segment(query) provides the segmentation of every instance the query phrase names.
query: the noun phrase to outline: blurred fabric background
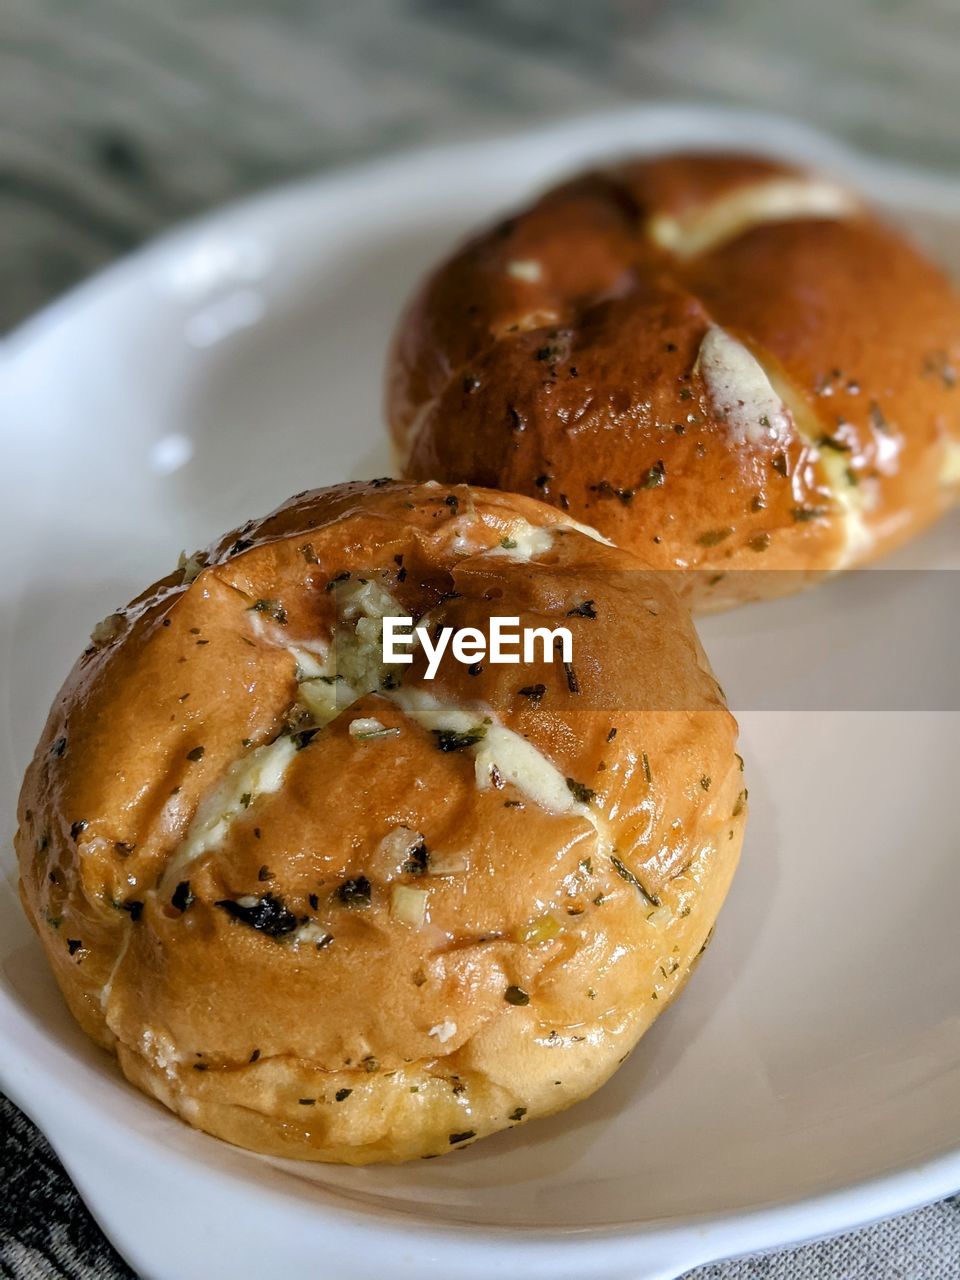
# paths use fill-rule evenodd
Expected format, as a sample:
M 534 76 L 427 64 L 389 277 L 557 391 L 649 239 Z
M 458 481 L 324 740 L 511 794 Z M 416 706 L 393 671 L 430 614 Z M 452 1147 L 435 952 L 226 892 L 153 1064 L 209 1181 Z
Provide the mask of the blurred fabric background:
M 10 328 L 62 291 L 173 223 L 251 191 L 303 174 L 432 141 L 470 138 L 642 100 L 698 100 L 763 108 L 804 119 L 862 148 L 909 163 L 960 175 L 960 0 L 477 0 L 0 0 L 0 331 Z M 0 1102 L 0 1275 L 21 1280 L 108 1280 L 129 1274 L 86 1213 L 49 1148 L 7 1101 Z M 701 1270 L 700 1280 L 951 1280 L 960 1274 L 960 1207 L 955 1199 L 837 1241 Z
M 960 0 L 431 0 L 0 0 L 0 328 L 8 327 L 100 265 L 177 220 L 238 195 L 290 177 L 426 141 L 472 137 L 643 99 L 702 99 L 764 107 L 804 118 L 870 150 L 946 170 L 960 170 Z

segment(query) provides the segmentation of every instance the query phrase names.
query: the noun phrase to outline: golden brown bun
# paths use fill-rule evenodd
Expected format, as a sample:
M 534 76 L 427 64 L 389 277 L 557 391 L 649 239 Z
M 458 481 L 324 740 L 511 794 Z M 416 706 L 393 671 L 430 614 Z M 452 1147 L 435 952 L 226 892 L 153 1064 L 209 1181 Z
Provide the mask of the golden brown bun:
M 428 279 L 399 322 L 389 369 L 387 415 L 406 475 L 489 485 L 542 498 L 589 523 L 655 568 L 697 570 L 685 583 L 697 608 L 716 608 L 793 590 L 824 571 L 856 565 L 881 555 L 921 529 L 957 499 L 960 483 L 960 301 L 940 271 L 833 182 L 765 160 L 737 155 L 683 154 L 632 162 L 574 179 L 469 242 Z
M 383 482 L 313 491 L 232 533 L 102 625 L 59 694 L 22 787 L 17 840 L 23 900 L 71 1009 L 89 1035 L 116 1054 L 127 1077 L 199 1128 L 261 1153 L 356 1163 L 439 1154 L 492 1131 L 563 1108 L 599 1087 L 685 980 L 709 933 L 737 862 L 746 808 L 735 728 L 682 604 L 668 582 L 543 504 L 498 492 Z M 423 658 L 391 672 L 377 666 L 383 605 L 458 627 L 495 613 L 573 630 L 574 663 L 466 666 L 445 659 L 434 682 L 423 679 Z

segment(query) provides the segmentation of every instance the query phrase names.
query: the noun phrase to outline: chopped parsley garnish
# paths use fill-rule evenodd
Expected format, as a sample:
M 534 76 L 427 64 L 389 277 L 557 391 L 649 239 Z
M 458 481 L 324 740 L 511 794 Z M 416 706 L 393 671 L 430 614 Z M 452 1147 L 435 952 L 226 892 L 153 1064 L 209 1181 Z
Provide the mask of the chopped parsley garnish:
M 259 599 L 247 610 L 268 615 L 280 625 L 287 625 L 288 617 L 286 610 L 278 601 L 271 599 Z
M 475 1137 L 477 1133 L 473 1130 L 470 1130 L 457 1133 L 450 1133 L 449 1140 L 450 1145 L 454 1145 L 466 1141 Z
M 527 1108 L 522 1106 L 517 1106 L 514 1111 L 509 1114 L 508 1119 L 514 1122 L 519 1122 L 527 1113 Z
M 717 545 L 722 542 L 733 533 L 732 527 L 727 527 L 704 531 L 697 539 L 697 543 L 701 546 L 706 547 L 712 547 Z
M 192 762 L 197 762 L 201 760 L 205 753 L 205 748 L 202 746 L 197 746 L 189 751 L 186 756 L 187 759 Z
M 641 481 L 638 487 L 641 489 L 651 489 L 662 486 L 665 480 L 665 465 L 663 460 L 658 460 L 654 465 L 650 467 Z
M 611 855 L 610 860 L 619 876 L 638 891 L 645 902 L 655 907 L 660 905 L 660 900 L 646 892 L 636 875 L 616 856 Z
M 187 879 L 178 883 L 171 898 L 171 904 L 174 908 L 182 913 L 186 911 L 192 904 L 195 900 L 190 888 L 190 883 Z
M 444 752 L 455 752 L 463 750 L 476 744 L 485 738 L 487 731 L 486 726 L 479 724 L 464 732 L 447 729 L 432 730 L 438 748 Z
M 216 901 L 215 905 L 225 911 L 233 918 L 271 937 L 281 937 L 294 931 L 297 926 L 297 919 L 278 896 L 267 893 L 250 905 L 245 905 L 233 900 L 225 899 Z
M 337 1102 L 341 1102 L 347 1099 L 352 1094 L 353 1090 L 350 1088 L 341 1088 L 336 1091 L 335 1095 L 335 1099 Z
M 511 985 L 506 988 L 504 998 L 507 1003 L 516 1006 L 523 1006 L 528 1005 L 530 1001 L 530 997 L 528 993 L 520 987 L 515 985 Z
M 890 425 L 878 403 L 873 400 L 870 404 L 869 410 L 871 423 L 876 430 L 885 434 L 889 434 L 891 429 Z
M 334 898 L 343 905 L 352 908 L 368 908 L 371 903 L 371 884 L 367 876 L 360 876 L 345 880 L 334 892 Z
M 835 436 L 825 434 L 818 439 L 817 443 L 820 448 L 828 448 L 834 451 L 847 453 L 851 452 L 851 446 Z
M 428 868 L 429 860 L 429 853 L 425 842 L 422 838 L 413 848 L 409 850 L 406 858 L 402 864 L 402 871 L 407 874 L 419 876 L 425 874 Z
M 533 685 L 525 686 L 518 690 L 519 695 L 530 699 L 535 703 L 540 703 L 546 692 L 546 686 L 541 683 Z
M 566 616 L 570 617 L 575 616 L 593 619 L 597 617 L 593 599 L 588 599 L 568 610 Z
M 596 791 L 571 777 L 566 777 L 566 785 L 577 802 L 586 805 L 590 803 L 596 796 Z

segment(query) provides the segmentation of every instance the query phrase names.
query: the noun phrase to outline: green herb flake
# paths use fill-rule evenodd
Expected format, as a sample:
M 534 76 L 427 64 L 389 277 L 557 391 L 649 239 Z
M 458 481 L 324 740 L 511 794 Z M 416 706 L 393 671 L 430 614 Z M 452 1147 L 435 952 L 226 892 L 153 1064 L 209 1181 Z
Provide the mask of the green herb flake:
M 280 898 L 272 894 L 268 893 L 248 905 L 229 899 L 217 900 L 214 905 L 223 910 L 234 919 L 272 938 L 279 938 L 293 932 L 297 926 L 297 919 L 287 908 Z
M 474 1129 L 461 1132 L 449 1134 L 449 1144 L 453 1145 L 470 1140 L 476 1136 Z
M 195 900 L 190 888 L 190 884 L 189 880 L 185 880 L 178 883 L 171 898 L 171 905 L 177 910 L 182 913 L 186 911 L 192 904 Z
M 504 992 L 504 998 L 507 1003 L 514 1006 L 524 1006 L 528 1005 L 530 1001 L 530 997 L 528 993 L 520 987 L 515 985 L 509 985 Z
M 589 805 L 591 801 L 595 799 L 597 792 L 591 788 L 571 777 L 566 777 L 566 784 L 569 790 L 577 802 L 584 805 Z
M 336 1091 L 335 1095 L 335 1099 L 337 1102 L 341 1102 L 347 1099 L 352 1094 L 353 1090 L 350 1088 L 341 1088 Z
M 732 526 L 704 531 L 697 539 L 698 545 L 705 547 L 712 547 L 717 545 L 726 540 L 733 532 Z
M 341 904 L 348 907 L 364 909 L 370 907 L 372 890 L 370 880 L 362 875 L 357 877 L 345 880 L 334 892 L 334 898 Z
M 616 856 L 611 855 L 610 860 L 618 875 L 626 882 L 637 890 L 646 903 L 655 907 L 660 905 L 660 900 L 646 892 L 636 875 Z
M 872 425 L 875 429 L 883 434 L 891 434 L 891 429 L 890 424 L 886 418 L 879 404 L 875 401 L 871 401 L 869 408 L 870 419 Z
M 508 1119 L 515 1123 L 520 1121 L 527 1113 L 527 1108 L 522 1106 L 518 1106 L 509 1114 Z
M 288 619 L 287 611 L 278 601 L 271 599 L 259 599 L 247 610 L 267 615 L 281 625 L 287 625 Z
M 817 444 L 821 449 L 826 448 L 833 450 L 835 452 L 847 453 L 851 452 L 851 446 L 833 435 L 825 434 L 818 439 Z
M 663 486 L 665 479 L 665 465 L 663 460 L 658 460 L 654 465 L 650 467 L 637 487 L 643 490 L 648 490 Z
M 423 875 L 427 872 L 429 864 L 429 852 L 425 843 L 422 838 L 408 853 L 406 858 L 402 864 L 401 869 L 406 874 L 417 876 Z
M 479 724 L 464 732 L 446 729 L 432 730 L 438 749 L 447 753 L 460 751 L 475 745 L 486 737 L 487 729 L 485 725 Z
M 571 617 L 575 616 L 593 619 L 597 617 L 593 599 L 588 599 L 568 610 L 566 616 Z

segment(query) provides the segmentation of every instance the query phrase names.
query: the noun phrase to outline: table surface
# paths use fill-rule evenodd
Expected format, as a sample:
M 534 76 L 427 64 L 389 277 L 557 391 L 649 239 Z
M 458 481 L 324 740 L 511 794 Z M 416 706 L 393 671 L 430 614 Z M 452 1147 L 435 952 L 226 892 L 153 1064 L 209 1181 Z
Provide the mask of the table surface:
M 177 220 L 283 179 L 423 142 L 490 135 L 536 122 L 643 100 L 705 100 L 770 109 L 804 119 L 864 149 L 955 174 L 960 173 L 960 0 L 594 0 L 321 0 L 81 0 L 3 0 L 0 25 L 0 332 L 15 324 L 54 296 Z M 7 1100 L 0 1100 L 0 1275 L 18 1280 L 112 1280 L 132 1274 L 100 1234 L 44 1139 Z M 700 1268 L 691 1280 L 942 1280 L 960 1275 L 960 1197 L 877 1226 L 797 1249 Z

